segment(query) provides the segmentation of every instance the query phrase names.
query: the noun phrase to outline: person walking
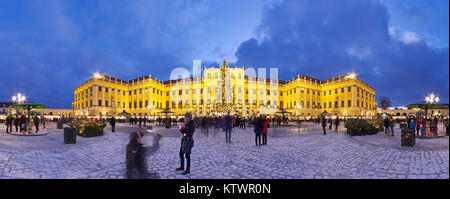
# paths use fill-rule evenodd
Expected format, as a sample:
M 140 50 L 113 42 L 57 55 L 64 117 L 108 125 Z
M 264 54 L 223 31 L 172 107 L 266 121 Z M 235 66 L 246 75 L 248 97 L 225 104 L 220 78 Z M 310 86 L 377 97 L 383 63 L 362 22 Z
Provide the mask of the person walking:
M 142 117 L 139 117 L 138 121 L 139 125 L 139 128 L 142 128 L 142 121 L 143 123 L 142 119 L 143 121 Z
M 45 131 L 46 128 L 46 121 L 47 123 L 45 116 L 42 116 L 41 120 L 41 124 L 42 124 Z
M 142 163 L 146 163 L 142 161 L 144 156 L 142 155 L 143 151 L 142 142 L 142 138 L 143 134 L 139 132 L 134 132 L 130 134 L 130 140 L 127 146 L 126 153 L 126 174 L 128 179 L 133 179 L 137 178 L 138 179 L 142 177 L 145 173 L 145 168 Z
M 114 116 L 112 116 L 110 120 L 111 129 L 113 133 L 115 132 L 115 128 L 116 120 Z
M 270 124 L 269 120 L 265 117 L 263 119 L 262 125 L 263 123 L 261 132 L 262 134 L 262 141 L 263 141 L 262 145 L 267 145 L 267 140 L 268 128 L 270 128 Z
M 323 130 L 323 135 L 326 135 L 326 130 L 327 122 L 325 117 L 323 115 L 321 120 L 322 124 Z
M 328 119 L 329 126 L 329 130 L 333 129 L 332 128 L 332 125 L 333 121 L 331 117 Z
M 393 135 L 394 137 L 394 125 L 395 123 L 393 118 L 391 118 L 393 117 L 389 118 L 389 125 L 392 137 Z
M 229 111 L 228 113 L 224 118 L 223 122 L 223 126 L 225 133 L 226 137 L 226 141 L 227 143 L 231 143 L 231 133 L 233 125 L 232 122 L 232 118 L 229 114 Z
M 338 132 L 338 129 L 340 121 L 339 117 L 337 116 L 335 120 L 335 132 Z
M 192 149 L 193 146 L 194 148 L 194 142 L 193 137 L 195 130 L 195 125 L 193 121 L 192 120 L 192 116 L 189 112 L 185 114 L 185 125 L 180 128 L 180 131 L 183 135 L 181 141 L 181 145 L 179 154 L 180 160 L 180 167 L 176 169 L 177 171 L 184 170 L 184 158 L 186 158 L 186 170 L 181 174 L 185 175 L 190 173 L 190 169 L 191 161 L 190 156 Z
M 254 125 L 255 141 L 256 146 L 260 146 L 261 144 L 262 124 L 263 126 L 262 121 L 262 120 L 259 116 L 254 122 L 255 122 Z

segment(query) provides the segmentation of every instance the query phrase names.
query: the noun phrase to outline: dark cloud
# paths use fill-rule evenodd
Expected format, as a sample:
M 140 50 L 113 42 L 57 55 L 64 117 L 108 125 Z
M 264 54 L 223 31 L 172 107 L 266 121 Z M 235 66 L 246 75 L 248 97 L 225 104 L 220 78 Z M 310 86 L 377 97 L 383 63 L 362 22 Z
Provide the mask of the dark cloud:
M 326 0 L 286 0 L 271 8 L 267 8 L 262 22 L 258 29 L 257 36 L 242 43 L 235 54 L 238 60 L 236 64 L 241 65 L 260 67 L 279 67 L 280 79 L 289 79 L 299 74 L 305 74 L 323 79 L 353 71 L 357 73 L 359 77 L 374 87 L 377 92 L 377 96 L 389 96 L 395 105 L 401 105 L 421 100 L 428 93 L 435 92 L 444 100 L 448 102 L 449 74 L 448 68 L 449 64 L 448 47 L 444 49 L 431 48 L 422 40 L 410 40 L 411 34 L 405 34 L 401 39 L 395 38 L 389 33 L 389 17 L 385 6 L 376 1 L 369 0 L 365 1 L 345 0 L 340 1 Z

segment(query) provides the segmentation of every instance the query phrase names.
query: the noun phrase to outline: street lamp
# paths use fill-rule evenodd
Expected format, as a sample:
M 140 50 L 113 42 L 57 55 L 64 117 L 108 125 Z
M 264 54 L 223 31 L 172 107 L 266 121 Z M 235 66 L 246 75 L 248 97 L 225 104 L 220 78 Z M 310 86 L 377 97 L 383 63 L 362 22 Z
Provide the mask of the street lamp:
M 294 107 L 297 111 L 297 115 L 299 120 L 298 111 L 300 111 L 302 108 L 302 106 L 298 104 L 297 103 Z
M 155 107 L 153 104 L 149 104 L 147 107 L 148 110 L 149 108 L 150 112 L 150 117 L 152 115 L 152 111 Z M 156 122 L 156 121 L 155 120 L 155 122 Z
M 26 96 L 20 93 L 19 93 L 16 95 L 12 96 L 11 101 L 12 99 L 12 102 L 19 104 L 20 104 L 26 101 Z
M 432 93 L 433 94 L 429 94 L 431 95 L 425 97 L 425 103 L 426 101 L 425 108 L 425 118 L 427 118 L 427 112 L 429 108 L 430 108 L 432 104 L 435 104 L 439 102 L 439 98 Z

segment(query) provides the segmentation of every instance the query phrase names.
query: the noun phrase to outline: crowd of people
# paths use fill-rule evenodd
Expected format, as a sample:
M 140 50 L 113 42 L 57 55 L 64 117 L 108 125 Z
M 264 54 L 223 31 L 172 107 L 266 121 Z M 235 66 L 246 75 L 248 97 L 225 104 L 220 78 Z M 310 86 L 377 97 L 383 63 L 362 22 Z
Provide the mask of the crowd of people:
M 23 114 L 19 115 L 15 115 L 8 115 L 5 120 L 6 129 L 6 133 L 12 134 L 15 129 L 15 133 L 33 133 L 32 128 L 33 125 L 34 127 L 34 133 L 38 133 L 40 129 L 40 125 L 42 125 L 45 130 L 46 126 L 47 120 L 45 117 L 35 116 L 28 119 L 28 117 Z

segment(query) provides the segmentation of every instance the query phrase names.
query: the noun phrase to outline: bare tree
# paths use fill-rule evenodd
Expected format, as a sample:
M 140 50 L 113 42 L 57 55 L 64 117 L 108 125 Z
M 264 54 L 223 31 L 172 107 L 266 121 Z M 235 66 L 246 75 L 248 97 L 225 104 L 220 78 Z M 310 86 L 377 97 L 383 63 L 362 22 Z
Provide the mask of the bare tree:
M 392 104 L 391 100 L 387 97 L 385 96 L 381 96 L 379 99 L 379 107 L 384 110 L 385 110 L 392 105 Z

